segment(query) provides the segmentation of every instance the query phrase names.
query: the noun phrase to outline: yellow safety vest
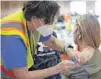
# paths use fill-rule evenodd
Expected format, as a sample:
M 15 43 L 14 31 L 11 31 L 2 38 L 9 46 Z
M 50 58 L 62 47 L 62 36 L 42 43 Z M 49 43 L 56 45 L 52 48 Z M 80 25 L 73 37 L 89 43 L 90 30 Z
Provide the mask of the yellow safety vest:
M 27 56 L 27 68 L 30 68 L 34 63 L 32 56 L 31 52 L 32 53 L 33 53 L 35 50 L 37 44 L 40 38 L 40 35 L 37 31 L 35 35 L 32 35 L 31 38 L 33 36 L 33 39 L 35 39 L 30 42 L 34 42 L 34 45 L 30 45 L 32 44 L 29 42 L 30 38 L 28 36 L 26 24 L 26 21 L 23 14 L 22 10 L 21 10 L 19 11 L 18 11 L 12 14 L 7 16 L 8 17 L 3 17 L 5 18 L 1 19 L 0 23 L 1 21 L 1 30 L 0 34 L 3 35 L 7 36 L 16 35 L 21 37 L 24 42 L 26 46 L 28 55 Z M 32 48 L 34 51 L 32 52 L 31 51 Z M 34 46 L 34 49 L 32 47 Z

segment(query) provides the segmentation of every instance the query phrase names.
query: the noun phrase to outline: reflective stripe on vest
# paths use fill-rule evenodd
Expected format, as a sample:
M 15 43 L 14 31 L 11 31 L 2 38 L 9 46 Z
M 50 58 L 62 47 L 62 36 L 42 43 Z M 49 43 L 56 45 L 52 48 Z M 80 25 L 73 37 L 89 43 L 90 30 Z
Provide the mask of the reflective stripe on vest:
M 1 78 L 6 79 L 12 79 L 10 78 L 14 79 L 14 74 L 12 72 L 8 71 L 3 67 L 5 66 L 1 66 L 0 69 L 1 67 Z M 6 74 L 5 75 L 5 73 L 6 73 Z
M 34 31 L 33 34 L 34 32 L 33 39 L 35 39 L 35 44 L 34 49 L 35 49 L 40 39 L 40 35 L 38 31 Z
M 31 51 L 33 55 L 34 53 L 32 52 L 35 52 L 36 47 L 40 39 L 40 33 L 39 35 L 38 31 L 33 31 L 35 32 L 31 32 L 30 35 L 31 48 Z M 33 41 L 33 39 L 34 39 L 34 40 Z
M 21 37 L 24 41 L 24 43 L 28 46 L 29 44 L 28 40 L 27 40 L 23 31 L 21 30 L 15 29 L 17 28 L 5 28 L 1 29 L 1 35 L 8 35 L 6 36 L 13 35 L 17 35 Z
M 8 27 L 12 28 L 16 28 L 20 30 L 24 30 L 24 29 L 21 23 L 19 25 L 19 22 L 5 22 L 7 23 L 2 23 L 1 25 L 1 29 L 6 28 L 10 28 Z

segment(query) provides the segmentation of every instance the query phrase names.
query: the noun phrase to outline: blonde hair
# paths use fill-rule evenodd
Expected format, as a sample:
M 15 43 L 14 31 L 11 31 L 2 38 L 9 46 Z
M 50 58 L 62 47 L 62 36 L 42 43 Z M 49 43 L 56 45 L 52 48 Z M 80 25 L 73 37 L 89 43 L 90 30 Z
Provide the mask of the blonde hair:
M 76 20 L 76 21 L 78 25 L 77 26 L 79 32 L 81 36 L 81 41 L 84 41 L 87 45 L 91 46 L 96 49 L 99 47 L 100 43 L 100 25 L 96 17 L 90 14 L 86 14 L 81 16 Z

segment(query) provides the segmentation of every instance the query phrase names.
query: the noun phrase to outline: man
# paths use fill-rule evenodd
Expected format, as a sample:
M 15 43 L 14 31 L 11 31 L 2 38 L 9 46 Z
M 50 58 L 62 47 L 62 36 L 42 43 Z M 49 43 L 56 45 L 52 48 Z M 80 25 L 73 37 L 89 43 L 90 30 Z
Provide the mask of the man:
M 60 52 L 63 48 L 64 50 L 64 42 L 57 39 L 53 36 L 51 35 L 53 31 L 53 27 L 52 25 L 54 18 L 58 13 L 59 9 L 59 7 L 57 3 L 53 1 L 29 1 L 24 5 L 23 10 L 19 11 L 8 16 L 3 18 L 1 21 L 1 47 L 2 65 L 1 67 L 2 73 L 1 77 L 5 79 L 8 75 L 9 78 L 22 79 L 41 79 L 58 73 L 63 72 L 67 69 L 71 68 L 74 63 L 70 61 L 64 61 L 57 65 L 53 67 L 41 70 L 28 71 L 34 64 L 34 62 L 32 56 L 35 52 L 35 49 L 38 42 L 40 40 L 47 46 L 53 49 L 59 50 Z

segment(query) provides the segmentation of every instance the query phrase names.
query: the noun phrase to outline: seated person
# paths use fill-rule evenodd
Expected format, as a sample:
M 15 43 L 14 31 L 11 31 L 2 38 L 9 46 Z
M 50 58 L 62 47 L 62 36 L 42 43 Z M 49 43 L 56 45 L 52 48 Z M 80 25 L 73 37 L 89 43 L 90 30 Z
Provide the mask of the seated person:
M 99 49 L 98 50 L 100 43 L 100 25 L 96 17 L 92 15 L 88 14 L 87 14 L 80 16 L 76 21 L 76 23 L 74 29 L 74 34 L 73 32 L 74 37 L 74 41 L 76 44 L 76 45 L 80 47 L 80 51 L 74 51 L 73 49 L 69 48 L 67 48 L 68 53 L 67 53 L 69 57 L 69 58 L 75 56 L 73 57 L 77 58 L 81 60 L 77 62 L 76 63 L 80 65 L 80 67 L 73 69 L 69 72 L 66 72 L 65 74 L 67 78 L 65 79 L 101 79 L 101 53 Z

